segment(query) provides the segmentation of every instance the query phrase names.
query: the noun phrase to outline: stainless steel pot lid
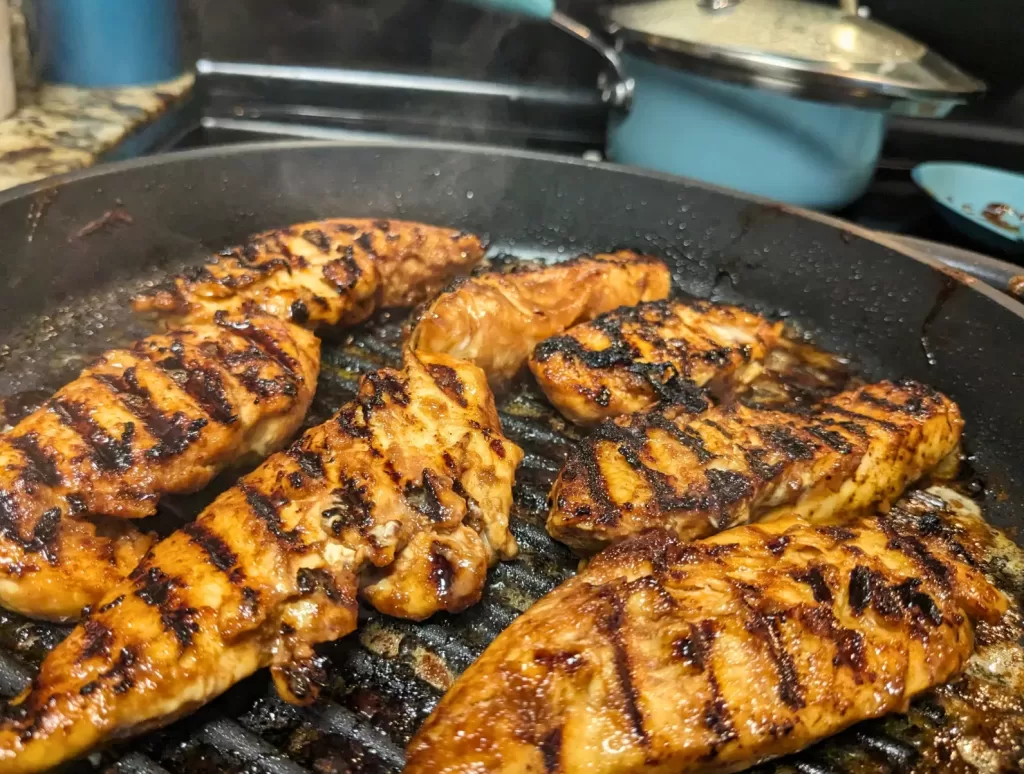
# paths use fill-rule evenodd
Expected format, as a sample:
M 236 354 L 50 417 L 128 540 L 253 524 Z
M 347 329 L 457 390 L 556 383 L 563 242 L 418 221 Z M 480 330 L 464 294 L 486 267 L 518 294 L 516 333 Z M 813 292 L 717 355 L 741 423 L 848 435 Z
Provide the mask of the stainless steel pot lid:
M 942 116 L 953 106 L 984 90 L 984 84 L 964 73 L 920 43 L 884 25 L 859 16 L 845 9 L 798 0 L 656 0 L 606 8 L 603 13 L 608 29 L 622 49 L 682 69 L 813 99 L 887 108 L 919 116 Z

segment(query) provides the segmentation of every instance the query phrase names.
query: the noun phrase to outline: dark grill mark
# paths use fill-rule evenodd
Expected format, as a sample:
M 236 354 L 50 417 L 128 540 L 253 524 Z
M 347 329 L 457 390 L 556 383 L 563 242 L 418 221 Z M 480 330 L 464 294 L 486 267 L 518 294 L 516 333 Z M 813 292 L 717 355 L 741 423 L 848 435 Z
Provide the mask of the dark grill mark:
M 202 366 L 192 363 L 186 364 L 180 354 L 157 362 L 158 366 L 169 373 L 179 384 L 200 406 L 213 420 L 221 424 L 231 424 L 238 420 L 226 395 L 219 371 L 212 368 Z
M 237 556 L 218 534 L 211 532 L 201 521 L 193 521 L 183 526 L 183 531 L 188 535 L 191 542 L 202 549 L 206 554 L 211 564 L 219 570 L 226 573 L 237 564 Z
M 715 739 L 712 743 L 711 757 L 715 757 L 719 747 L 737 738 L 737 733 L 731 715 L 722 695 L 716 675 L 711 671 L 708 675 L 708 681 L 712 696 L 705 705 L 704 716 L 705 725 L 715 735 Z
M 58 560 L 56 545 L 60 524 L 61 512 L 59 508 L 55 507 L 46 510 L 42 513 L 33 529 L 33 537 L 31 542 L 32 546 L 38 546 L 38 550 L 51 565 L 56 565 Z
M 334 578 L 328 570 L 320 568 L 300 568 L 296 576 L 296 587 L 301 594 L 308 595 L 321 590 L 330 601 L 337 603 L 348 601 L 337 587 Z
M 82 686 L 79 690 L 79 694 L 83 696 L 87 696 L 92 694 L 99 686 L 98 682 L 94 680 L 87 683 Z
M 833 665 L 837 667 L 846 666 L 852 669 L 858 682 L 862 679 L 861 674 L 866 669 L 867 663 L 863 636 L 860 632 L 842 627 L 830 607 L 820 604 L 812 607 L 802 606 L 796 609 L 800 620 L 809 632 L 823 639 L 830 639 L 837 649 L 833 659 Z
M 539 746 L 543 759 L 546 773 L 558 772 L 562 743 L 563 729 L 559 727 L 548 732 L 542 739 Z
M 132 466 L 132 446 L 135 430 L 134 424 L 130 422 L 124 423 L 121 437 L 117 440 L 105 432 L 92 418 L 87 407 L 74 401 L 55 400 L 50 403 L 50 408 L 58 417 L 62 424 L 69 427 L 77 433 L 90 448 L 95 462 L 101 469 L 118 473 L 124 473 Z
M 450 515 L 449 509 L 443 506 L 438 495 L 442 485 L 435 474 L 428 470 L 424 470 L 422 483 L 416 486 L 411 482 L 406 485 L 404 496 L 411 506 L 428 516 L 435 523 L 445 521 Z
M 371 255 L 375 254 L 371 235 L 367 232 L 363 232 L 359 236 L 355 238 L 354 243 L 359 246 L 362 250 Z
M 295 382 L 291 377 L 276 378 L 278 379 L 261 377 L 259 366 L 251 365 L 239 372 L 235 373 L 236 377 L 247 391 L 262 398 L 269 398 L 281 395 L 293 397 L 299 392 Z
M 26 515 L 18 506 L 15 497 L 8 491 L 0 490 L 0 536 L 15 544 L 27 553 L 40 553 L 51 565 L 55 565 L 58 560 L 56 541 L 58 535 L 61 512 L 58 508 L 49 509 L 41 515 L 33 529 L 32 538 L 24 538 L 19 527 Z
M 909 557 L 921 568 L 946 588 L 950 587 L 953 577 L 953 570 L 928 551 L 926 547 L 916 538 L 909 536 L 898 535 L 891 538 L 886 546 L 890 549 L 897 550 Z
M 343 406 L 334 417 L 338 427 L 343 434 L 353 438 L 368 439 L 370 435 L 370 431 L 366 421 L 366 413 L 363 407 L 356 403 L 350 403 Z
M 833 450 L 841 454 L 850 454 L 853 450 L 852 445 L 838 432 L 815 425 L 807 426 L 807 431 L 822 441 Z
M 611 345 L 601 350 L 592 350 L 584 348 L 577 339 L 569 335 L 558 335 L 545 340 L 534 349 L 532 357 L 537 362 L 546 362 L 559 353 L 567 360 L 572 359 L 579 360 L 587 369 L 608 369 L 620 366 L 630 366 L 639 356 L 639 352 L 624 341 L 612 341 Z
M 109 374 L 94 374 L 95 379 L 103 383 L 117 395 L 123 405 L 141 421 L 151 435 L 156 439 L 157 443 L 146 452 L 146 456 L 152 459 L 163 459 L 181 454 L 194 442 L 200 438 L 202 429 L 209 423 L 205 418 L 191 419 L 182 412 L 176 412 L 170 417 L 165 416 L 153 402 L 149 390 L 139 384 L 135 367 L 129 367 L 121 375 Z
M 799 709 L 806 706 L 796 667 L 791 654 L 786 649 L 783 639 L 778 616 L 765 614 L 750 605 L 750 614 L 745 625 L 746 629 L 763 643 L 774 665 L 778 679 L 778 690 L 780 699 L 791 709 Z
M 754 448 L 752 449 L 744 449 L 744 454 L 745 460 L 755 476 L 762 481 L 771 481 L 781 474 L 785 468 L 785 462 L 781 461 L 774 463 L 767 462 L 766 459 L 770 454 L 769 450 L 762 448 Z
M 37 433 L 31 432 L 10 439 L 10 444 L 25 456 L 26 460 L 22 475 L 27 482 L 38 483 L 51 487 L 61 486 L 62 478 L 51 455 L 43 450 L 39 445 Z
M 687 664 L 702 672 L 708 668 L 715 631 L 714 624 L 711 620 L 705 620 L 697 624 L 690 624 L 690 634 L 677 640 L 674 644 L 675 654 Z
M 790 542 L 790 538 L 785 535 L 781 535 L 769 541 L 766 545 L 770 553 L 777 557 L 783 553 Z
M 130 575 L 130 579 L 136 583 L 138 587 L 133 593 L 149 606 L 160 607 L 168 603 L 171 597 L 172 590 L 181 584 L 178 580 L 170 577 L 158 567 L 151 567 L 147 569 L 138 568 Z
M 345 250 L 342 257 L 332 260 L 325 264 L 323 268 L 323 275 L 326 281 L 340 294 L 344 295 L 357 285 L 362 275 L 362 270 L 355 259 L 353 247 L 349 245 Z
M 195 608 L 187 607 L 180 607 L 161 611 L 161 622 L 165 629 L 171 631 L 182 648 L 187 648 L 193 643 L 194 635 L 201 631 L 197 618 L 199 613 Z
M 852 426 L 846 422 L 839 425 L 846 429 L 861 435 L 865 435 L 866 431 L 861 428 L 854 429 L 858 423 L 862 424 L 866 423 L 875 425 L 892 432 L 899 432 L 899 426 L 889 421 L 852 411 L 830 404 L 825 404 L 822 408 L 822 413 L 832 414 L 836 414 L 850 418 L 853 422 Z
M 921 579 L 909 578 L 896 585 L 888 585 L 881 573 L 859 565 L 851 573 L 849 592 L 849 599 L 854 612 L 860 616 L 869 606 L 883 617 L 892 620 L 901 620 L 905 613 L 909 612 L 916 617 L 937 626 L 941 625 L 943 620 L 942 611 L 929 595 L 919 590 Z
M 427 364 L 426 368 L 437 386 L 460 406 L 466 408 L 468 404 L 464 392 L 464 386 L 454 368 L 441 364 Z
M 290 306 L 290 316 L 292 321 L 300 325 L 304 325 L 309 320 L 310 316 L 308 307 L 302 299 L 296 299 Z
M 708 451 L 701 436 L 689 427 L 680 428 L 677 424 L 668 419 L 661 412 L 655 411 L 644 416 L 644 421 L 650 426 L 664 431 L 694 454 L 700 464 L 705 464 L 713 459 L 715 455 Z
M 849 529 L 843 527 L 833 526 L 817 527 L 817 532 L 831 538 L 837 542 L 846 542 L 852 540 L 856 537 L 856 533 Z
M 833 594 L 824 577 L 820 567 L 813 566 L 802 572 L 794 572 L 792 576 L 796 580 L 807 585 L 811 588 L 814 600 L 819 603 L 824 603 L 831 604 L 833 601 Z
M 97 613 L 103 613 L 116 608 L 125 600 L 125 594 L 119 595 L 109 602 L 101 606 L 97 609 Z
M 705 476 L 710 487 L 711 492 L 719 507 L 730 505 L 753 495 L 754 491 L 750 478 L 742 473 L 730 470 L 710 468 L 705 471 Z
M 298 361 L 282 348 L 274 336 L 248 319 L 242 320 L 230 320 L 222 310 L 215 314 L 215 322 L 222 327 L 238 334 L 260 349 L 264 354 L 276 362 L 291 375 L 298 376 L 301 370 Z
M 447 599 L 453 588 L 455 577 L 455 569 L 448 555 L 447 547 L 436 541 L 431 544 L 429 555 L 430 570 L 429 577 L 431 583 L 437 591 L 437 597 L 442 603 L 446 603 Z
M 306 241 L 318 248 L 322 252 L 328 252 L 331 246 L 330 238 L 322 231 L 317 229 L 310 229 L 302 232 L 301 236 Z
M 934 406 L 928 405 L 921 394 L 910 395 L 905 403 L 899 403 L 875 396 L 865 389 L 861 391 L 858 397 L 863 402 L 878 406 L 892 412 L 910 415 L 920 419 L 928 418 L 934 411 Z M 916 388 L 920 389 L 920 385 L 910 382 L 902 385 L 905 389 L 912 390 Z
M 113 634 L 109 627 L 95 619 L 89 618 L 83 624 L 83 631 L 82 648 L 77 661 L 81 662 L 97 656 L 106 656 L 113 641 Z
M 180 579 L 169 576 L 157 566 L 143 570 L 139 569 L 133 572 L 130 577 L 139 587 L 133 593 L 147 605 L 156 608 L 160 615 L 161 624 L 165 631 L 170 631 L 182 648 L 192 645 L 194 635 L 199 632 L 198 611 L 194 608 L 174 604 L 173 591 L 184 586 Z
M 700 420 L 706 425 L 716 430 L 721 436 L 727 440 L 733 440 L 733 435 L 729 432 L 719 423 L 709 418 L 705 418 Z
M 397 405 L 403 407 L 408 406 L 410 399 L 404 383 L 396 372 L 388 369 L 368 373 L 364 378 L 364 384 L 369 385 L 371 389 L 370 396 L 360 395 L 361 399 L 365 399 L 365 405 L 371 409 L 377 409 L 385 406 L 388 397 Z
M 129 646 L 122 648 L 115 663 L 100 676 L 110 681 L 115 694 L 124 694 L 134 686 L 134 665 L 137 659 L 134 648 Z
M 685 510 L 691 510 L 708 505 L 699 498 L 688 493 L 680 495 L 674 488 L 669 478 L 659 470 L 646 466 L 636 448 L 626 443 L 619 446 L 618 451 L 625 461 L 644 478 L 654 493 L 654 501 L 660 511 Z
M 341 481 L 341 486 L 332 492 L 335 504 L 321 513 L 322 518 L 330 522 L 329 526 L 332 533 L 337 536 L 345 529 L 354 528 L 361 531 L 370 528 L 373 523 L 372 515 L 373 501 L 369 498 L 366 485 L 352 478 L 346 477 Z
M 779 451 L 789 460 L 806 460 L 813 459 L 817 448 L 814 444 L 802 439 L 790 429 L 782 426 L 754 427 L 760 437 L 768 444 Z
M 276 503 L 258 491 L 244 484 L 239 484 L 239 488 L 243 493 L 251 510 L 265 525 L 270 533 L 279 540 L 287 542 L 294 542 L 298 536 L 297 531 L 285 531 L 280 520 L 279 508 L 282 503 Z
M 871 601 L 873 579 L 871 571 L 863 565 L 857 565 L 851 573 L 848 590 L 848 596 L 851 607 L 856 615 L 861 615 Z
M 298 444 L 293 444 L 287 451 L 288 455 L 297 462 L 305 475 L 312 479 L 320 479 L 324 477 L 325 473 L 322 459 L 319 453 L 312 451 L 302 449 Z
M 611 609 L 610 613 L 599 622 L 600 629 L 607 638 L 613 649 L 614 666 L 624 701 L 624 710 L 639 742 L 646 747 L 650 742 L 644 723 L 644 719 L 639 703 L 639 694 L 632 680 L 632 668 L 628 651 L 622 635 L 622 627 L 625 622 L 625 601 L 617 595 L 616 587 L 603 587 L 599 592 L 609 605 Z

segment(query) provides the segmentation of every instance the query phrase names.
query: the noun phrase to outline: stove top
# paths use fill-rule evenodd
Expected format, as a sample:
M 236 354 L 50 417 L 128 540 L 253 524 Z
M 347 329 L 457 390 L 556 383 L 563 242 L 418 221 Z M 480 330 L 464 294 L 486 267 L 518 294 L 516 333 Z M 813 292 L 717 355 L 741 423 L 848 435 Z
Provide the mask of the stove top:
M 488 144 L 600 158 L 608 115 L 595 90 L 509 84 L 410 74 L 200 60 L 194 99 L 176 116 L 168 118 L 176 130 L 154 129 L 148 152 L 274 139 L 397 140 L 415 138 Z M 892 121 L 878 170 L 866 194 L 836 215 L 867 228 L 920 238 L 966 249 L 993 253 L 993 245 L 979 245 L 949 225 L 924 193 L 910 179 L 914 165 L 929 160 L 952 160 L 992 165 L 1024 172 L 1024 130 L 995 129 L 959 121 L 926 121 L 896 118 Z

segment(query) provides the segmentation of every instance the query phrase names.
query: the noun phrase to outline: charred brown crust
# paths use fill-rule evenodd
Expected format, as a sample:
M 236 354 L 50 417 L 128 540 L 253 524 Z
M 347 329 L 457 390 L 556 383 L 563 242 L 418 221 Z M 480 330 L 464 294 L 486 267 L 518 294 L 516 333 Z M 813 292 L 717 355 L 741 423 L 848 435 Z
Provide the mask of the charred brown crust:
M 764 360 L 781 335 L 781 326 L 738 308 L 714 304 L 704 301 L 676 299 L 653 301 L 617 308 L 541 342 L 531 354 L 530 367 L 547 396 L 568 419 L 589 425 L 603 418 L 643 410 L 657 403 L 680 404 L 695 414 L 707 407 L 703 386 L 712 386 L 720 398 L 726 397 L 759 373 Z
M 790 413 L 731 404 L 693 415 L 677 406 L 662 407 L 603 422 L 571 451 L 552 491 L 548 527 L 553 536 L 587 553 L 645 527 L 677 525 L 685 538 L 701 537 L 757 516 L 761 502 L 775 502 L 775 507 L 800 501 L 800 497 L 823 497 L 849 482 L 851 488 L 865 459 L 887 469 L 884 476 L 869 477 L 849 494 L 867 505 L 890 500 L 957 449 L 962 422 L 956 405 L 940 394 L 915 383 L 882 383 L 846 392 L 809 411 Z M 933 573 L 943 572 L 918 551 L 917 559 Z M 906 543 L 905 550 L 914 552 L 914 543 Z
M 462 676 L 410 744 L 406 771 L 421 774 L 434 770 L 498 770 L 507 759 L 538 770 L 560 770 L 561 756 L 548 752 L 547 741 L 557 732 L 558 749 L 573 749 L 573 770 L 581 770 L 595 759 L 586 757 L 614 728 L 622 770 L 652 765 L 668 770 L 737 770 L 806 747 L 861 720 L 904 709 L 913 697 L 958 673 L 974 647 L 970 619 L 998 620 L 1008 603 L 985 576 L 960 560 L 949 546 L 957 534 L 915 503 L 912 514 L 902 509 L 853 520 L 839 539 L 796 518 L 737 528 L 721 537 L 688 542 L 664 530 L 649 530 L 610 547 L 594 558 L 586 568 L 516 620 Z M 579 649 L 599 667 L 565 668 L 567 654 Z M 938 562 L 953 569 L 946 577 L 926 567 L 914 542 Z
M 209 320 L 219 313 L 238 315 L 257 310 L 313 328 L 361 322 L 380 306 L 404 306 L 417 304 L 452 277 L 469 271 L 483 257 L 484 245 L 475 235 L 450 229 L 392 220 L 384 230 L 372 220 L 352 219 L 305 223 L 256 235 L 238 247 L 224 249 L 206 266 L 190 268 L 161 286 L 138 296 L 134 301 L 135 310 L 189 320 Z

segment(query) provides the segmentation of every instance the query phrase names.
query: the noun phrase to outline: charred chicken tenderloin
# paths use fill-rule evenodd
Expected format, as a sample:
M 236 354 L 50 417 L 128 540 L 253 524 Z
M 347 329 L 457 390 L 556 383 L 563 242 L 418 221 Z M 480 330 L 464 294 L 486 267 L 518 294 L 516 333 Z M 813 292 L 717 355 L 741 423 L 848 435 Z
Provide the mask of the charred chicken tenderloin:
M 484 272 L 459 283 L 427 305 L 411 334 L 410 345 L 417 350 L 447 353 L 480 365 L 494 384 L 501 384 L 516 374 L 539 342 L 578 324 L 620 306 L 667 298 L 672 279 L 665 264 L 652 257 L 624 250 L 613 253 L 579 257 L 560 263 L 546 264 L 534 262 L 520 264 L 509 269 Z
M 154 539 L 123 520 L 153 515 L 162 495 L 200 490 L 221 470 L 247 456 L 264 456 L 281 447 L 298 429 L 314 393 L 319 366 L 319 343 L 309 331 L 274 318 L 255 314 L 248 317 L 219 317 L 211 323 L 188 326 L 141 340 L 130 348 L 108 351 L 38 409 L 0 436 L 0 605 L 30 616 L 58 620 L 74 618 L 132 571 Z
M 331 219 L 299 224 L 258 234 L 241 246 L 225 250 L 211 263 L 176 276 L 168 284 L 141 295 L 133 301 L 135 310 L 174 322 L 211 319 L 217 312 L 238 312 L 255 308 L 315 330 L 361 322 L 379 308 L 411 306 L 433 295 L 453 277 L 466 273 L 481 260 L 485 248 L 477 236 L 453 229 L 395 220 Z
M 861 720 L 906 710 L 913 697 L 959 673 L 974 649 L 974 621 L 997 622 L 1008 602 L 978 569 L 963 525 L 943 521 L 929 502 L 920 507 L 913 503 L 840 526 L 815 526 L 794 517 L 738 528 L 689 544 L 665 530 L 651 530 L 603 551 L 582 573 L 556 589 L 513 622 L 451 688 L 410 744 L 405 774 L 441 774 L 557 772 L 564 774 L 689 774 L 736 771 L 806 747 Z
M 949 398 L 917 382 L 882 382 L 838 394 L 809 412 L 793 413 L 728 404 L 692 416 L 687 406 L 669 405 L 603 423 L 572 451 L 550 493 L 551 508 L 547 524 L 550 535 L 582 552 L 591 552 L 650 527 L 663 527 L 686 541 L 785 511 L 816 521 L 894 501 L 908 485 L 931 473 L 955 474 L 963 422 L 958 407 Z
M 439 610 L 458 611 L 479 600 L 488 565 L 517 551 L 508 529 L 514 473 L 523 452 L 503 436 L 486 378 L 476 366 L 444 355 L 407 353 L 402 370 L 385 369 L 365 376 L 356 399 L 223 493 L 192 523 L 155 546 L 129 578 L 109 591 L 84 622 L 48 655 L 30 688 L 14 702 L 0 730 L 0 772 L 37 772 L 77 756 L 107 740 L 162 725 L 208 701 L 256 670 L 269 665 L 281 695 L 293 702 L 311 702 L 316 696 L 315 644 L 343 636 L 357 627 L 357 594 L 387 613 L 419 619 Z
M 782 337 L 782 323 L 773 323 L 760 316 L 737 307 L 696 300 L 655 301 L 616 309 L 542 342 L 529 357 L 529 367 L 546 396 L 563 415 L 577 424 L 591 425 L 605 419 L 646 409 L 661 401 L 693 400 L 705 386 L 718 399 L 727 399 L 762 373 L 766 357 Z

